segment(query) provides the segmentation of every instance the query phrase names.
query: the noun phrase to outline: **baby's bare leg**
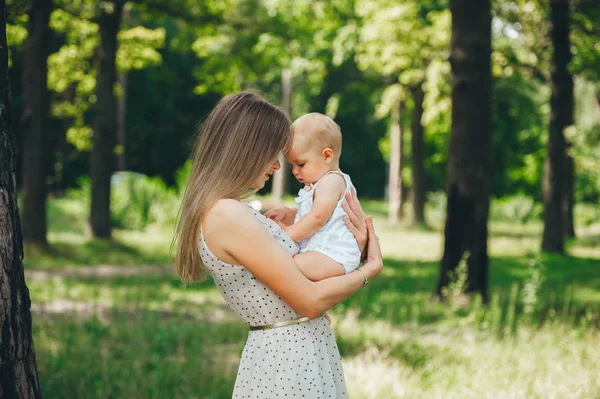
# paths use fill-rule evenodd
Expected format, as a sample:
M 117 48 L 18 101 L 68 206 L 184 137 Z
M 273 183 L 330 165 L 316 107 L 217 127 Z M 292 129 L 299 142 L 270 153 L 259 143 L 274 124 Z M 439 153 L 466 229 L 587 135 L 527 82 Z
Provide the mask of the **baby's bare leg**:
M 345 274 L 345 270 L 343 266 L 329 257 L 318 252 L 304 252 L 293 257 L 302 272 L 307 278 L 313 281 L 319 281 L 329 277 L 339 276 Z

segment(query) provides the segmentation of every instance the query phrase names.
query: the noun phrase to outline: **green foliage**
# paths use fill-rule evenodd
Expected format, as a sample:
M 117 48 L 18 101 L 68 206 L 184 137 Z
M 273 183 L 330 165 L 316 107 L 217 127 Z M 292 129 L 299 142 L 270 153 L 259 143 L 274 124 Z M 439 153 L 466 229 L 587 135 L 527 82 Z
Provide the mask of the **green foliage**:
M 28 15 L 23 15 L 16 18 L 14 24 L 9 22 L 6 25 L 6 35 L 8 47 L 8 56 L 9 68 L 12 67 L 12 54 L 15 48 L 21 48 L 24 42 L 27 37 L 27 30 L 26 25 L 28 21 Z
M 120 71 L 128 71 L 134 69 L 142 69 L 152 65 L 159 65 L 162 61 L 162 57 L 158 50 L 164 46 L 166 32 L 164 28 L 150 29 L 143 26 L 137 26 L 130 29 L 120 31 L 118 35 L 119 47 L 117 54 L 117 65 Z
M 577 223 L 587 227 L 591 226 L 595 224 L 600 223 L 600 211 L 596 204 L 585 204 L 578 207 L 575 215 Z
M 514 196 L 493 200 L 491 204 L 490 215 L 490 219 L 500 221 L 504 221 L 514 223 L 519 223 L 523 225 L 534 220 L 540 220 L 542 213 L 542 205 L 529 196 L 521 195 Z
M 573 59 L 570 68 L 572 72 L 588 80 L 596 82 L 600 80 L 600 45 L 598 40 L 600 33 L 597 22 L 600 18 L 600 6 L 597 2 L 589 1 L 580 1 L 575 3 L 573 10 L 571 22 L 572 27 L 571 36 L 574 52 Z
M 119 172 L 113 175 L 112 182 L 111 214 L 113 226 L 117 228 L 139 230 L 155 223 L 166 225 L 173 224 L 176 220 L 180 198 L 174 190 L 167 187 L 159 177 L 150 177 L 135 173 Z
M 492 137 L 492 152 L 494 173 L 493 194 L 499 197 L 509 194 L 515 194 L 520 192 L 537 199 L 541 198 L 540 186 L 545 151 L 543 139 L 547 126 L 548 107 L 543 103 L 548 98 L 546 88 L 526 79 L 519 73 L 515 73 L 507 77 L 497 77 L 494 83 L 495 97 L 493 104 L 494 131 Z
M 597 85 L 582 79 L 575 79 L 575 125 L 565 131 L 566 135 L 572 146 L 569 150 L 575 161 L 577 177 L 576 192 L 576 200 L 593 203 L 597 203 L 600 197 L 600 118 L 598 93 L 599 89 Z
M 189 178 L 191 172 L 192 164 L 191 160 L 187 160 L 181 168 L 176 171 L 175 176 L 175 180 L 177 189 L 180 194 L 183 194 L 188 182 Z
M 448 91 L 441 88 L 447 81 L 444 77 L 448 71 L 447 62 L 450 33 L 450 10 L 439 11 L 434 3 L 407 2 L 403 3 L 384 1 L 365 0 L 357 2 L 357 13 L 363 19 L 356 56 L 359 66 L 363 69 L 373 69 L 383 77 L 389 79 L 391 84 L 384 92 L 376 114 L 381 118 L 389 114 L 391 108 L 407 97 L 406 88 L 424 83 L 426 95 L 424 125 L 426 125 L 440 112 L 440 108 L 447 107 L 448 99 L 439 95 Z
M 530 260 L 529 267 L 532 270 L 529 279 L 525 281 L 522 293 L 522 297 L 523 311 L 524 315 L 530 317 L 539 306 L 540 304 L 540 292 L 545 276 L 545 267 L 543 261 L 538 258 Z
M 520 192 L 540 198 L 542 160 L 546 154 L 543 148 L 549 119 L 551 39 L 550 10 L 547 3 L 524 0 L 494 2 L 492 71 L 496 79 L 494 109 L 494 123 L 498 128 L 494 130 L 493 140 L 497 142 L 493 144 L 495 175 L 494 192 L 497 196 Z M 599 143 L 588 126 L 599 126 L 592 87 L 576 77 L 575 103 L 575 127 L 566 130 L 567 139 L 574 145 L 571 151 L 576 163 L 576 201 L 596 201 L 598 195 L 597 172 L 600 168 L 594 160 L 598 158 Z M 569 68 L 572 73 L 596 82 L 600 76 L 598 66 L 598 31 L 592 22 L 600 15 L 600 7 L 593 2 L 575 2 L 571 10 L 571 37 L 573 58 Z
M 119 36 L 118 71 L 127 72 L 127 88 L 115 87 L 117 96 L 127 90 L 125 155 L 127 168 L 152 176 L 159 176 L 169 185 L 176 184 L 175 171 L 183 165 L 191 147 L 196 125 L 223 94 L 242 89 L 256 89 L 274 103 L 281 103 L 281 71 L 290 69 L 293 79 L 292 118 L 309 111 L 327 112 L 342 125 L 344 140 L 343 169 L 352 175 L 361 193 L 382 198 L 386 181 L 386 120 L 390 110 L 402 98 L 406 103 L 404 125 L 408 131 L 413 105 L 407 88 L 422 82 L 425 93 L 424 106 L 426 187 L 431 192 L 446 189 L 448 136 L 451 127 L 450 66 L 449 62 L 450 18 L 447 1 L 437 0 L 398 2 L 387 0 L 326 1 L 256 0 L 205 1 L 177 0 L 169 2 L 128 2 L 129 19 L 125 19 Z M 492 151 L 494 170 L 493 192 L 496 198 L 521 194 L 540 200 L 542 164 L 549 115 L 550 27 L 547 3 L 524 0 L 499 0 L 493 2 L 493 42 L 492 65 L 494 84 Z M 47 82 L 51 90 L 51 150 L 57 159 L 50 171 L 51 189 L 64 189 L 74 184 L 78 176 L 88 173 L 96 84 L 94 59 L 99 39 L 97 17 L 111 2 L 57 0 L 50 21 L 53 32 Z M 567 131 L 577 166 L 576 201 L 597 202 L 600 192 L 599 140 L 594 82 L 598 82 L 597 5 L 592 2 L 573 2 L 571 71 L 586 80 L 577 79 L 575 128 Z M 8 33 L 11 56 L 11 81 L 14 111 L 13 128 L 20 149 L 23 95 L 21 86 L 22 44 L 26 35 L 27 3 L 9 0 Z M 404 174 L 410 176 L 410 155 L 407 150 Z
M 230 5 L 224 13 L 224 18 L 228 23 L 216 26 L 204 27 L 192 47 L 202 62 L 194 71 L 198 84 L 195 89 L 195 94 L 203 94 L 213 92 L 224 94 L 250 88 L 257 89 L 265 94 L 273 103 L 281 103 L 281 75 L 283 70 L 290 70 L 293 80 L 293 117 L 308 112 L 306 98 L 317 93 L 324 77 L 325 67 L 324 57 L 330 45 L 325 36 L 327 31 L 322 28 L 321 21 L 327 7 L 316 6 L 310 1 L 276 0 L 262 3 L 251 0 L 230 0 L 226 3 Z
M 313 98 L 309 106 L 312 111 L 326 113 L 331 98 L 335 98 L 338 104 L 335 117 L 336 122 L 340 125 L 343 137 L 343 147 L 340 162 L 340 168 L 351 176 L 354 184 L 361 196 L 379 198 L 383 197 L 386 176 L 385 165 L 382 154 L 378 147 L 378 143 L 385 134 L 385 122 L 374 117 L 376 103 L 380 97 L 380 92 L 373 93 L 372 87 L 378 84 L 378 77 L 368 72 L 359 70 L 353 58 L 348 58 L 343 64 L 337 67 L 329 65 L 320 95 Z
M 67 140 L 79 151 L 89 151 L 91 147 L 91 137 L 93 132 L 85 115 L 96 101 L 95 91 L 96 83 L 94 55 L 99 43 L 99 27 L 93 19 L 95 11 L 88 5 L 82 4 L 78 17 L 59 8 L 53 11 L 50 20 L 50 26 L 57 33 L 63 35 L 64 43 L 61 48 L 48 58 L 48 87 L 59 95 L 60 100 L 53 103 L 52 113 L 54 117 L 73 121 L 66 133 Z M 161 55 L 157 50 L 164 46 L 165 34 L 164 28 L 150 29 L 140 25 L 120 31 L 118 35 L 119 47 L 117 54 L 117 66 L 122 71 L 145 68 L 151 65 L 159 65 L 162 60 Z

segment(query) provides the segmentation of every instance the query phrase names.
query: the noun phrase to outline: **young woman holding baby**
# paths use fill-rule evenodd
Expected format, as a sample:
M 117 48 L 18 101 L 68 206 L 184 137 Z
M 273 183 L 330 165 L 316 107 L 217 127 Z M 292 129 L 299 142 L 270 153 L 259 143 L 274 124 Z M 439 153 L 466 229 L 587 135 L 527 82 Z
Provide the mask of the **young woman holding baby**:
M 370 217 L 365 217 L 348 178 L 340 172 L 337 163 L 341 146 L 335 147 L 337 133 L 333 121 L 314 114 L 296 122 L 292 133 L 289 118 L 279 109 L 253 93 L 239 93 L 223 98 L 207 118 L 197 139 L 192 156 L 193 167 L 183 200 L 177 234 L 177 271 L 184 282 L 199 281 L 210 273 L 226 302 L 251 329 L 243 352 L 233 393 L 233 398 L 279 398 L 290 397 L 323 398 L 346 398 L 347 394 L 340 355 L 329 323 L 323 313 L 347 298 L 381 272 L 383 265 L 379 243 Z M 249 190 L 259 190 L 280 165 L 276 158 L 280 152 L 287 153 L 295 175 L 306 184 L 306 198 L 299 202 L 298 210 L 278 209 L 266 217 L 239 201 Z M 326 241 L 342 231 L 344 236 L 334 243 Z M 362 254 L 363 266 L 357 269 Z M 330 226 L 328 220 L 335 220 Z

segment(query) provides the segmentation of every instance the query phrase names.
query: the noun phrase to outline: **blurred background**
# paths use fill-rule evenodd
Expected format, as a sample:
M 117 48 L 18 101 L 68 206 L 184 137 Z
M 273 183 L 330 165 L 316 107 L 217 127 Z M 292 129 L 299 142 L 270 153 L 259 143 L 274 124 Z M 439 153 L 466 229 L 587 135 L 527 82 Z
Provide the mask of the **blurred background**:
M 330 312 L 343 360 L 350 398 L 600 398 L 600 4 L 594 0 L 500 0 L 473 2 L 438 0 L 204 0 L 8 0 L 7 30 L 18 189 L 24 243 L 26 279 L 32 301 L 33 333 L 42 393 L 45 397 L 142 398 L 230 398 L 247 329 L 225 305 L 212 281 L 183 286 L 173 272 L 172 237 L 182 195 L 190 170 L 189 156 L 199 123 L 223 95 L 242 90 L 256 90 L 295 119 L 306 112 L 326 113 L 340 125 L 343 135 L 342 170 L 351 176 L 366 212 L 373 215 L 386 261 L 383 275 Z M 292 203 L 299 186 L 286 168 L 252 198 L 267 206 Z

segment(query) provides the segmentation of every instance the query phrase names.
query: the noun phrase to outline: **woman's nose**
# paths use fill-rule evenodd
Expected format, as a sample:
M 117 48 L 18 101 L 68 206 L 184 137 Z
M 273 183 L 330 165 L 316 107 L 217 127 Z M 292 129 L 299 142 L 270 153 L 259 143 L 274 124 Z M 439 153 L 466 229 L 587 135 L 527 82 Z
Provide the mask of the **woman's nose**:
M 281 167 L 281 165 L 278 159 L 274 162 L 273 167 L 274 170 L 279 170 Z

